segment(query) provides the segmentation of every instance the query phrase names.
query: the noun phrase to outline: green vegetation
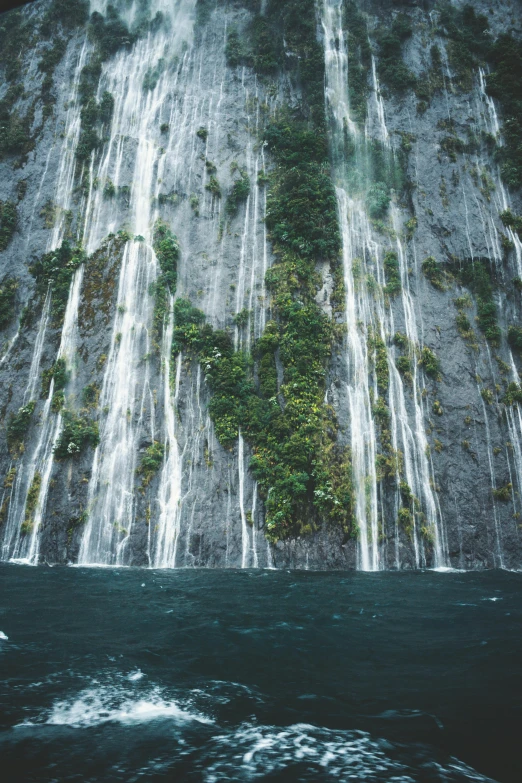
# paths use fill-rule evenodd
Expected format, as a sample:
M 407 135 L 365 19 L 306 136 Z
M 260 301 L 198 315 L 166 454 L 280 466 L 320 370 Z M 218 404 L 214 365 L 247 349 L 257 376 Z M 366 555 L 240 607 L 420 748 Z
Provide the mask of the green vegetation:
M 13 277 L 5 277 L 0 286 L 0 330 L 4 329 L 13 321 L 15 314 L 16 293 L 19 286 L 18 280 Z
M 22 444 L 30 425 L 32 415 L 36 404 L 33 400 L 18 410 L 17 414 L 11 415 L 7 425 L 7 442 L 10 449 L 18 447 Z
M 27 495 L 24 520 L 21 526 L 21 534 L 26 535 L 32 532 L 34 523 L 34 514 L 37 507 L 40 494 L 42 479 L 40 472 L 35 472 L 34 476 Z
M 65 30 L 73 30 L 75 27 L 82 26 L 87 22 L 89 14 L 89 0 L 52 0 L 47 9 L 42 21 L 41 29 L 42 35 L 49 36 L 55 32 L 57 24 L 61 24 Z
M 227 198 L 225 209 L 226 214 L 230 218 L 234 217 L 237 213 L 240 204 L 246 201 L 250 193 L 250 180 L 246 171 L 242 170 L 240 173 L 240 179 L 235 181 L 231 191 Z
M 522 238 L 522 216 L 516 215 L 509 209 L 505 210 L 499 216 L 504 226 L 510 228 L 519 235 L 520 238 Z
M 471 324 L 466 314 L 461 310 L 459 310 L 456 317 L 456 323 L 457 329 L 461 337 L 466 340 L 470 340 L 474 342 L 475 337 L 475 333 L 473 332 Z
M 413 536 L 414 524 L 414 520 L 413 515 L 409 508 L 401 507 L 398 512 L 398 523 L 399 527 L 403 529 L 405 533 L 409 536 Z
M 412 376 L 412 362 L 409 356 L 402 355 L 398 357 L 395 363 L 398 371 L 408 380 L 411 380 Z
M 493 489 L 492 492 L 494 499 L 503 502 L 509 502 L 512 498 L 512 493 L 513 489 L 511 483 L 507 483 L 507 484 L 497 489 Z
M 0 158 L 9 155 L 26 155 L 34 146 L 34 140 L 31 135 L 31 128 L 34 118 L 34 103 L 30 105 L 23 117 L 14 107 L 19 98 L 24 96 L 23 82 L 9 85 L 9 87 L 0 102 Z
M 319 519 L 339 525 L 349 533 L 352 529 L 352 490 L 350 456 L 336 444 L 337 423 L 330 408 L 324 404 L 326 369 L 335 332 L 334 326 L 314 299 L 321 283 L 316 270 L 316 261 L 329 258 L 333 269 L 339 262 L 340 239 L 337 222 L 337 206 L 330 175 L 323 96 L 324 56 L 316 40 L 314 0 L 269 0 L 266 17 L 255 19 L 251 31 L 253 65 L 261 74 L 290 68 L 293 76 L 302 86 L 305 100 L 297 110 L 282 109 L 265 130 L 264 138 L 277 166 L 270 178 L 267 221 L 277 260 L 267 274 L 266 283 L 272 298 L 273 318 L 250 355 L 234 351 L 231 336 L 204 323 L 204 315 L 185 300 L 176 301 L 174 350 L 191 352 L 201 363 L 212 395 L 210 411 L 218 439 L 226 447 L 232 447 L 240 430 L 254 452 L 250 465 L 265 503 L 268 535 L 273 541 L 313 531 Z M 277 351 L 283 374 L 282 383 L 278 385 L 275 357 Z M 283 39 L 297 56 L 291 60 L 284 55 Z
M 455 134 L 446 135 L 441 138 L 439 142 L 440 147 L 448 156 L 452 162 L 456 162 L 457 158 L 457 154 L 460 154 L 473 151 L 473 145 L 464 141 Z
M 87 408 L 95 409 L 98 405 L 99 398 L 100 394 L 100 389 L 96 383 L 91 383 L 84 387 L 82 391 L 82 401 L 83 405 Z
M 435 415 L 442 416 L 444 412 L 442 407 L 439 401 L 435 400 L 433 403 L 432 410 Z
M 444 269 L 442 265 L 438 263 L 434 257 L 430 256 L 422 262 L 422 271 L 433 287 L 441 291 L 447 290 L 448 285 L 451 280 L 451 275 Z
M 293 301 L 290 294 L 296 269 L 295 264 L 288 260 L 278 262 L 278 285 L 288 289 L 274 299 L 280 323 L 271 322 L 256 347 L 256 357 L 259 361 L 261 381 L 259 389 L 254 386 L 251 356 L 234 350 L 232 340 L 227 332 L 215 330 L 204 322 L 204 315 L 186 300 L 177 300 L 175 304 L 175 351 L 184 350 L 192 352 L 202 365 L 212 396 L 209 410 L 219 441 L 227 448 L 233 447 L 240 429 L 253 448 L 252 469 L 266 502 L 268 531 L 273 540 L 311 531 L 313 523 L 310 518 L 310 500 L 320 514 L 349 528 L 351 511 L 351 472 L 348 458 L 335 452 L 333 415 L 323 405 L 325 364 L 330 352 L 331 326 L 322 312 L 311 301 L 306 305 Z M 273 358 L 278 347 L 285 370 L 285 379 L 280 391 L 284 407 L 277 400 L 277 379 Z
M 378 29 L 376 34 L 379 50 L 378 72 L 381 83 L 388 88 L 391 92 L 401 94 L 415 85 L 416 81 L 414 74 L 407 68 L 402 59 L 402 48 L 407 39 L 412 35 L 412 28 L 407 16 L 401 13 L 397 15 L 390 26 L 384 26 Z
M 38 65 L 38 69 L 45 74 L 42 86 L 42 99 L 44 103 L 44 116 L 49 116 L 52 112 L 52 107 L 55 102 L 55 98 L 51 94 L 51 90 L 53 83 L 53 76 L 56 67 L 63 57 L 67 48 L 67 41 L 63 38 L 57 37 L 54 41 L 53 45 L 45 51 Z
M 392 251 L 388 251 L 384 258 L 384 268 L 386 276 L 386 285 L 383 291 L 390 296 L 395 296 L 401 291 L 402 285 L 398 258 L 396 253 Z
M 76 155 L 80 162 L 87 160 L 100 145 L 111 121 L 114 108 L 114 98 L 108 91 L 103 94 L 102 99 L 98 104 L 96 96 L 103 63 L 121 49 L 128 49 L 141 37 L 150 31 L 154 32 L 163 22 L 163 16 L 159 11 L 151 21 L 147 21 L 147 10 L 145 6 L 139 14 L 131 31 L 113 5 L 108 4 L 106 17 L 95 11 L 90 18 L 88 28 L 89 37 L 95 49 L 89 61 L 82 70 L 79 88 L 81 111 L 81 133 Z M 153 89 L 163 68 L 161 61 L 145 77 L 144 89 Z
M 434 352 L 429 347 L 425 346 L 420 350 L 419 364 L 427 375 L 437 381 L 441 379 L 441 372 L 440 361 Z
M 477 348 L 476 337 L 468 317 L 464 311 L 467 309 L 472 307 L 472 301 L 469 295 L 465 295 L 457 298 L 453 301 L 457 310 L 456 323 L 457 329 L 461 337 L 468 342 L 473 348 Z
M 292 118 L 288 113 L 284 113 L 265 130 L 265 140 L 278 165 L 268 197 L 266 222 L 273 241 L 286 250 L 295 252 L 304 258 L 321 258 L 336 257 L 340 249 L 340 240 L 337 221 L 337 205 L 328 163 L 326 134 L 309 128 L 305 121 Z
M 156 87 L 161 76 L 165 69 L 166 65 L 165 60 L 161 57 L 155 66 L 148 69 L 144 77 L 143 83 L 142 87 L 145 92 L 149 91 L 153 91 Z
M 393 449 L 392 444 L 390 426 L 390 411 L 384 397 L 380 397 L 374 402 L 372 410 L 379 432 L 380 446 L 380 452 L 376 456 L 376 473 L 378 481 L 388 480 L 395 481 L 397 474 L 401 472 L 403 461 L 402 453 Z
M 522 187 L 522 103 L 520 96 L 522 89 L 522 42 L 511 35 L 504 34 L 499 37 L 489 51 L 488 58 L 494 70 L 487 77 L 487 92 L 500 103 L 504 120 L 502 131 L 504 139 L 504 145 L 498 149 L 496 153 L 501 165 L 501 170 L 503 178 L 510 187 L 517 188 Z
M 406 334 L 400 332 L 396 332 L 393 338 L 394 344 L 403 350 L 407 350 L 410 346 L 410 342 Z
M 91 15 L 89 23 L 89 36 L 91 40 L 95 45 L 99 56 L 102 61 L 106 60 L 122 48 L 129 48 L 138 37 L 130 32 L 127 26 L 119 16 L 118 12 L 113 5 L 109 5 L 107 9 L 107 17 L 105 18 L 99 12 L 95 12 Z
M 215 4 L 214 0 L 197 0 L 196 5 L 196 16 L 195 25 L 197 30 L 207 23 L 209 19 L 213 9 L 215 8 Z
M 349 192 L 360 195 L 365 202 L 368 213 L 375 229 L 384 234 L 392 235 L 392 229 L 386 224 L 392 193 L 406 207 L 409 203 L 408 193 L 410 186 L 407 177 L 408 150 L 412 147 L 410 143 L 403 143 L 393 154 L 379 141 L 362 137 L 355 139 L 346 130 L 341 148 L 334 147 L 331 152 L 336 160 L 336 165 L 339 170 L 344 170 L 345 184 Z M 413 218 L 406 227 L 408 232 L 413 232 L 416 225 Z M 402 141 L 410 139 L 403 135 Z
M 213 196 L 217 198 L 221 198 L 222 194 L 221 187 L 216 177 L 212 175 L 209 180 L 209 182 L 205 185 L 205 189 L 210 192 Z
M 95 96 L 98 80 L 101 73 L 101 63 L 98 63 L 99 67 L 91 64 L 84 67 L 80 84 L 80 93 L 82 106 L 81 113 L 81 132 L 76 154 L 79 161 L 84 161 L 88 159 L 92 152 L 98 148 L 102 141 L 99 133 L 111 123 L 114 106 L 114 98 L 109 92 L 105 91 L 100 102 L 96 101 Z M 92 75 L 92 84 L 86 81 L 86 74 Z
M 251 311 L 247 308 L 243 308 L 240 312 L 236 313 L 233 319 L 234 324 L 240 328 L 241 328 L 247 325 L 250 317 L 251 317 Z
M 277 72 L 281 58 L 280 53 L 280 43 L 279 36 L 275 37 L 270 17 L 258 15 L 254 17 L 249 30 L 251 48 L 250 61 L 256 72 L 262 75 L 272 75 Z M 271 6 L 276 5 L 271 2 Z
M 389 383 L 388 358 L 386 346 L 377 328 L 369 327 L 367 341 L 369 357 L 373 364 L 379 392 L 384 395 L 388 391 Z
M 176 300 L 174 350 L 190 353 L 201 363 L 212 395 L 209 409 L 218 439 L 225 447 L 232 448 L 240 430 L 253 452 L 251 468 L 265 503 L 267 532 L 273 541 L 314 531 L 319 520 L 338 525 L 348 533 L 352 532 L 352 495 L 350 454 L 337 445 L 337 424 L 332 410 L 325 403 L 326 371 L 336 327 L 314 300 L 322 282 L 315 268 L 318 260 L 329 260 L 333 273 L 339 263 L 340 240 L 337 219 L 337 205 L 330 174 L 324 102 L 324 54 L 316 39 L 314 0 L 268 0 L 265 17 L 256 16 L 244 42 L 232 35 L 228 47 L 229 60 L 247 55 L 260 76 L 286 70 L 303 91 L 303 101 L 296 109 L 282 108 L 264 130 L 263 138 L 276 165 L 270 179 L 266 220 L 276 259 L 265 280 L 271 297 L 273 318 L 250 354 L 234 350 L 231 335 L 205 324 L 204 315 L 185 300 Z M 229 209 L 248 196 L 246 181 L 238 181 L 236 196 Z M 278 382 L 276 355 L 283 375 Z M 285 53 L 285 46 L 296 55 L 290 59 Z
M 390 200 L 389 188 L 385 183 L 377 182 L 370 186 L 366 199 L 366 204 L 368 212 L 371 218 L 375 220 L 380 220 L 387 216 Z
M 203 313 L 192 306 L 189 300 L 177 299 L 174 306 L 175 322 L 173 351 L 189 350 L 197 357 L 205 372 L 206 380 L 213 395 L 208 409 L 214 424 L 218 439 L 225 448 L 232 448 L 237 437 L 242 422 L 246 421 L 248 404 L 254 393 L 253 384 L 248 372 L 249 357 L 241 352 L 235 352 L 230 335 L 226 332 L 214 329 L 205 323 L 205 317 Z
M 58 459 L 64 459 L 78 455 L 88 446 L 95 448 L 99 443 L 99 435 L 98 424 L 84 416 L 78 416 L 73 412 L 69 410 L 64 410 L 62 414 L 63 422 L 63 428 L 54 450 L 55 457 Z
M 28 269 L 36 280 L 36 291 L 43 300 L 49 288 L 52 298 L 52 312 L 55 322 L 59 325 L 62 321 L 65 313 L 71 281 L 77 268 L 85 261 L 86 257 L 81 247 L 73 248 L 68 241 L 64 240 L 61 247 L 44 255 Z
M 205 127 L 200 127 L 196 133 L 196 134 L 202 141 L 206 142 L 206 141 L 208 137 L 208 131 Z
M 450 64 L 454 71 L 457 83 L 464 92 L 472 89 L 474 69 L 481 64 L 489 63 L 491 71 L 487 77 L 487 92 L 499 102 L 504 121 L 502 131 L 504 138 L 504 145 L 495 149 L 495 155 L 500 164 L 503 178 L 510 187 L 517 188 L 522 185 L 522 104 L 520 97 L 522 86 L 522 42 L 511 34 L 503 33 L 494 41 L 491 36 L 486 15 L 477 15 L 471 3 L 459 8 L 446 1 L 440 9 L 440 33 L 448 38 L 447 50 Z
M 59 207 L 54 203 L 49 198 L 41 209 L 39 214 L 44 220 L 44 224 L 47 229 L 51 229 L 55 226 L 59 213 Z
M 69 373 L 67 370 L 65 359 L 60 358 L 48 369 L 42 372 L 42 377 L 41 398 L 47 398 L 49 394 L 50 390 L 51 381 L 54 380 L 53 391 L 53 397 L 51 403 L 51 410 L 56 413 L 61 410 L 65 402 L 64 391 L 69 379 Z
M 487 259 L 476 259 L 454 268 L 455 274 L 461 284 L 467 287 L 476 295 L 478 315 L 477 320 L 479 328 L 484 334 L 487 340 L 493 345 L 498 346 L 500 342 L 501 332 L 497 322 L 497 307 L 494 300 L 494 293 L 490 263 Z
M 510 382 L 507 386 L 504 397 L 502 398 L 502 402 L 507 405 L 522 404 L 522 386 L 515 382 Z
M 105 184 L 103 190 L 103 195 L 104 199 L 109 200 L 114 197 L 116 193 L 116 189 L 112 181 L 108 179 Z
M 414 346 L 409 340 L 405 334 L 398 332 L 393 336 L 393 343 L 401 350 L 407 353 L 404 355 L 400 355 L 395 361 L 395 365 L 397 369 L 403 377 L 408 383 L 413 383 L 413 363 L 415 356 Z
M 0 101 L 0 158 L 9 155 L 25 156 L 35 145 L 31 133 L 35 112 L 35 99 L 31 102 L 23 115 L 15 106 L 18 100 L 25 97 L 22 68 L 25 55 L 35 42 L 35 28 L 34 19 L 27 18 L 27 14 L 19 10 L 12 10 L 1 15 L 0 22 L 0 66 L 3 71 L 3 80 L 7 87 Z
M 0 201 L 0 252 L 7 248 L 11 241 L 17 226 L 17 209 L 15 204 L 9 201 L 4 202 Z
M 0 65 L 4 68 L 6 82 L 12 85 L 20 79 L 22 68 L 23 56 L 32 43 L 32 24 L 25 20 L 25 15 L 22 11 L 14 9 L 3 14 L 0 20 Z
M 247 59 L 247 55 L 240 39 L 237 29 L 233 28 L 228 34 L 225 50 L 227 64 L 232 67 L 237 67 L 235 66 L 246 64 Z
M 365 123 L 367 112 L 367 100 L 369 93 L 368 79 L 371 66 L 371 49 L 369 41 L 366 19 L 353 0 L 348 0 L 343 6 L 343 25 L 347 35 L 349 82 L 349 97 L 351 114 L 356 121 L 361 124 Z
M 288 70 L 293 81 L 300 85 L 304 99 L 300 108 L 303 118 L 319 129 L 325 128 L 324 92 L 324 53 L 323 48 L 316 39 L 316 20 L 314 0 L 268 0 L 264 17 L 256 16 L 251 27 L 251 39 L 253 46 L 253 65 L 260 75 Z M 253 10 L 259 12 L 259 4 L 253 0 L 252 6 Z M 289 50 L 295 55 L 290 58 L 286 55 Z
M 163 463 L 165 451 L 163 444 L 156 441 L 154 441 L 145 451 L 141 458 L 139 467 L 137 468 L 136 473 L 142 477 L 142 487 L 148 486 L 154 476 L 159 470 Z
M 398 512 L 398 517 L 397 521 L 400 528 L 412 539 L 416 520 L 420 526 L 420 533 L 429 543 L 433 538 L 433 529 L 425 524 L 425 517 L 421 510 L 420 503 L 418 499 L 413 493 L 407 481 L 402 480 L 399 484 L 399 492 L 402 505 Z
M 417 110 L 419 114 L 425 113 L 434 95 L 440 92 L 444 86 L 444 80 L 441 53 L 439 48 L 435 43 L 430 47 L 431 67 L 426 71 L 417 79 L 415 87 L 415 93 L 419 101 L 417 105 Z
M 512 325 L 508 327 L 508 332 L 507 336 L 508 342 L 512 349 L 518 353 L 522 353 L 522 328 L 517 326 Z
M 165 222 L 158 218 L 154 227 L 153 240 L 153 245 L 160 267 L 160 272 L 154 284 L 155 305 L 154 310 L 154 331 L 157 337 L 162 329 L 169 310 L 169 298 L 175 294 L 177 283 L 177 266 L 180 251 L 177 239 Z
M 441 7 L 439 16 L 440 26 L 439 32 L 449 39 L 447 47 L 449 62 L 455 74 L 457 84 L 463 91 L 470 91 L 472 87 L 473 70 L 482 60 L 490 45 L 490 38 L 488 33 L 489 23 L 484 15 L 477 15 L 473 7 L 469 4 L 461 8 L 457 8 L 448 2 L 444 2 Z

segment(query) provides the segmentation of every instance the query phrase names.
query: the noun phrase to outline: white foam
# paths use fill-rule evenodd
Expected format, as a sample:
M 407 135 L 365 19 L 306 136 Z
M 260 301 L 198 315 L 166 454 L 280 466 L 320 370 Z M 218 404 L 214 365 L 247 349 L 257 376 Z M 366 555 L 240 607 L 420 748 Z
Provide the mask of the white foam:
M 458 568 L 439 566 L 441 567 L 437 567 L 427 570 L 430 570 L 434 572 L 443 573 L 467 573 L 465 569 L 458 569 Z
M 8 639 L 8 637 L 4 632 L 0 631 L 0 640 L 7 641 Z
M 129 674 L 127 679 L 132 682 L 141 680 L 145 675 L 144 674 L 140 669 L 137 669 Z
M 43 721 L 46 725 L 69 726 L 77 728 L 86 728 L 112 722 L 127 724 L 143 723 L 158 720 L 172 720 L 179 723 L 196 722 L 208 724 L 213 722 L 201 714 L 182 708 L 176 701 L 165 699 L 160 689 L 155 688 L 137 698 L 133 693 L 119 688 L 103 687 L 84 689 L 75 698 L 55 702 Z M 36 725 L 34 721 L 25 721 L 21 726 L 29 726 Z
M 131 566 L 124 565 L 120 565 L 97 563 L 67 563 L 68 567 L 74 568 L 87 569 L 100 569 L 113 570 L 116 572 L 123 569 L 130 569 Z
M 325 729 L 306 724 L 297 724 L 284 728 L 244 724 L 233 732 L 216 736 L 211 740 L 216 746 L 211 755 L 212 762 L 205 767 L 204 783 L 219 783 L 232 780 L 255 780 L 291 767 L 295 763 L 304 764 L 316 776 L 312 779 L 398 783 L 414 783 L 423 780 L 427 771 L 431 772 L 430 780 L 451 783 L 470 781 L 488 783 L 488 779 L 454 758 L 449 759 L 447 766 L 443 766 L 419 752 L 414 758 L 405 759 L 403 749 L 397 749 L 389 742 L 372 738 L 369 734 L 361 731 L 346 731 Z

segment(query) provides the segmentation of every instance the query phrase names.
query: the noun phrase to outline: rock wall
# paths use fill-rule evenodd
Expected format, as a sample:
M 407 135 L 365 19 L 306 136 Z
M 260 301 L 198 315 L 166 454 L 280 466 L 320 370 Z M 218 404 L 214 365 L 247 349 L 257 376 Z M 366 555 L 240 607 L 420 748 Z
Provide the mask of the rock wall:
M 508 328 L 520 322 L 521 241 L 498 217 L 508 208 L 520 215 L 521 197 L 504 186 L 490 145 L 503 120 L 484 88 L 484 76 L 474 67 L 469 83 L 460 84 L 446 55 L 447 41 L 439 32 L 438 9 L 431 3 L 357 2 L 367 23 L 377 69 L 368 71 L 368 119 L 354 133 L 361 148 L 375 138 L 387 160 L 402 160 L 408 186 L 394 194 L 383 221 L 368 220 L 364 198 L 348 186 L 336 154 L 335 97 L 333 65 L 326 72 L 333 182 L 336 186 L 343 239 L 344 296 L 354 284 L 352 322 L 346 305 L 332 316 L 333 281 L 330 265 L 319 261 L 318 301 L 341 328 L 328 369 L 326 401 L 336 413 L 339 442 L 351 448 L 354 471 L 354 523 L 351 535 L 319 519 L 316 532 L 277 543 L 266 542 L 264 505 L 249 467 L 251 447 L 241 433 L 232 449 L 220 446 L 209 412 L 210 392 L 202 365 L 189 353 L 172 354 L 174 296 L 189 298 L 215 328 L 228 329 L 236 348 L 251 351 L 272 315 L 264 274 L 274 262 L 273 246 L 264 221 L 269 187 L 263 176 L 276 166 L 263 140 L 263 129 L 278 111 L 301 104 L 301 85 L 285 70 L 264 78 L 249 64 L 230 64 L 230 30 L 247 37 L 256 3 L 162 3 L 119 3 L 120 17 L 134 30 L 142 10 L 148 24 L 159 11 L 165 18 L 142 28 L 135 41 L 104 54 L 94 96 L 100 113 L 105 93 L 114 98 L 109 120 L 97 113 L 98 144 L 90 153 L 77 153 L 86 140 L 85 66 L 94 61 L 100 46 L 82 19 L 60 29 L 65 49 L 45 90 L 41 60 L 57 39 L 38 32 L 52 2 L 43 0 L 24 8 L 20 15 L 34 36 L 20 55 L 21 74 L 2 88 L 4 97 L 13 82 L 24 87 L 10 109 L 21 117 L 30 108 L 30 144 L 5 149 L 0 165 L 0 202 L 17 205 L 16 229 L 0 256 L 0 280 L 16 279 L 16 294 L 2 335 L 0 472 L 4 477 L 0 506 L 2 559 L 176 567 L 412 568 L 422 566 L 519 568 L 521 563 L 522 419 L 519 404 L 505 402 L 509 382 L 519 384 L 520 358 L 507 341 Z M 402 48 L 403 63 L 418 77 L 431 68 L 430 46 L 442 51 L 441 81 L 422 110 L 413 88 L 398 94 L 379 84 L 378 27 L 390 25 L 399 12 L 406 12 L 413 28 Z M 365 450 L 371 430 L 376 455 L 385 452 L 375 407 L 381 395 L 389 409 L 389 438 L 397 465 L 381 475 L 362 456 L 359 474 L 353 393 L 364 387 L 369 391 L 359 436 Z M 170 291 L 161 330 L 154 327 L 155 288 L 162 272 L 155 234 L 160 219 L 178 239 L 177 287 Z M 485 268 L 501 337 L 488 341 L 478 323 L 477 294 L 463 268 Z M 361 330 L 363 347 L 371 334 L 381 334 L 389 380 L 384 396 L 379 389 L 376 366 L 377 347 L 363 349 L 367 380 L 354 376 L 353 330 Z M 56 307 L 58 272 L 52 272 L 52 254 L 65 240 L 82 245 L 85 256 L 70 261 L 62 312 Z M 510 26 L 520 35 L 521 3 L 475 3 L 488 17 L 495 37 Z M 328 15 L 339 4 L 317 2 L 317 38 L 328 52 L 341 53 L 339 37 L 328 28 Z M 231 215 L 226 212 L 227 197 L 242 176 L 249 177 L 249 192 Z M 391 296 L 386 253 L 395 254 L 401 291 Z M 68 370 L 62 393 L 56 373 L 41 380 L 60 359 Z M 50 252 L 47 276 L 34 275 L 36 261 Z M 441 369 L 430 373 L 423 347 L 435 353 Z M 13 418 L 33 401 L 33 407 L 14 433 Z M 110 10 L 99 0 L 90 7 L 110 20 Z M 67 410 L 77 417 L 67 443 Z M 88 426 L 98 427 L 99 436 L 89 439 Z

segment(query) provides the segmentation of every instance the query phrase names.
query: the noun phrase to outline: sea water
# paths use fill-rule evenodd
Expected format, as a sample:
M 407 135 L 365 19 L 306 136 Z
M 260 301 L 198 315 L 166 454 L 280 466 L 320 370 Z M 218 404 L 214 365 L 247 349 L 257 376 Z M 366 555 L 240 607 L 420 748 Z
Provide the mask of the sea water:
M 142 781 L 386 781 L 392 783 L 478 781 L 520 782 L 522 775 L 519 735 L 522 724 L 522 574 L 505 572 L 323 573 L 276 571 L 248 571 L 101 569 L 4 565 L 0 569 L 0 763 L 3 782 Z

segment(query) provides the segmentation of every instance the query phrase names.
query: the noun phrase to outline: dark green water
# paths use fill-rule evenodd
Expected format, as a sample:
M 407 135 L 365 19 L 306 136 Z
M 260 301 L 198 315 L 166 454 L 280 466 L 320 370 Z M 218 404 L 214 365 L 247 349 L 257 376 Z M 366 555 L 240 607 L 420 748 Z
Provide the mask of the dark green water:
M 0 631 L 9 638 L 0 640 L 0 772 L 3 781 L 110 781 L 299 781 L 482 781 L 491 778 L 502 783 L 521 783 L 520 737 L 522 726 L 522 575 L 502 572 L 446 573 L 321 574 L 300 572 L 154 571 L 0 566 Z

